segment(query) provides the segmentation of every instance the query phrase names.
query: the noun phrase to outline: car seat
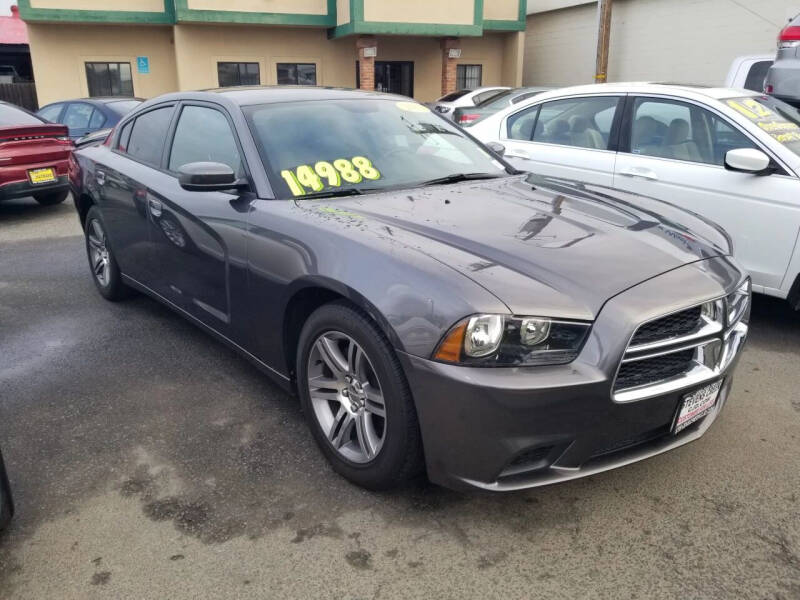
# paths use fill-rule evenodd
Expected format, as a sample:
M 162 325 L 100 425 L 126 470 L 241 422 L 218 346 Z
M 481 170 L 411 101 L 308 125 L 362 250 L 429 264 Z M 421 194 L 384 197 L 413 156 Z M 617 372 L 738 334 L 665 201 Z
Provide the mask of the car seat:
M 664 151 L 663 156 L 680 160 L 696 162 L 703 162 L 700 152 L 697 145 L 690 137 L 690 127 L 688 122 L 683 119 L 674 119 L 670 124 L 664 139 Z
M 631 147 L 632 153 L 648 156 L 662 156 L 662 147 L 659 141 L 659 127 L 660 123 L 652 117 L 648 116 L 644 116 L 639 118 L 635 121 L 632 134 Z
M 578 147 L 600 149 L 606 146 L 605 142 L 600 132 L 590 126 L 589 119 L 583 116 L 574 116 L 571 120 L 570 137 L 571 145 Z

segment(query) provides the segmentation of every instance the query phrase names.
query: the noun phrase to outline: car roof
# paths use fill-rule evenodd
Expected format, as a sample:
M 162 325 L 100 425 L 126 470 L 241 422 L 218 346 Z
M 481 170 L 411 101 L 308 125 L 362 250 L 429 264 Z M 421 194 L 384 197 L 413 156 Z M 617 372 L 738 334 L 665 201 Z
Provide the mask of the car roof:
M 91 104 L 101 104 L 103 105 L 118 102 L 134 101 L 145 102 L 145 99 L 136 97 L 114 96 L 110 96 L 108 97 L 88 97 L 67 99 L 55 101 L 48 104 L 47 106 L 55 104 L 61 104 L 73 102 L 83 102 Z
M 698 84 L 661 83 L 645 82 L 622 82 L 618 83 L 590 84 L 561 88 L 540 94 L 536 96 L 536 102 L 549 98 L 569 95 L 610 93 L 614 94 L 627 93 L 637 93 L 675 95 L 698 99 L 704 97 L 718 100 L 728 98 L 748 96 L 755 97 L 764 95 L 762 93 L 732 88 L 706 86 Z
M 192 100 L 221 101 L 240 106 L 245 106 L 274 103 L 343 99 L 393 99 L 397 101 L 415 102 L 412 98 L 400 95 L 371 91 L 332 87 L 306 86 L 292 86 L 242 86 L 182 92 L 169 93 L 150 100 L 147 104 L 169 101 Z

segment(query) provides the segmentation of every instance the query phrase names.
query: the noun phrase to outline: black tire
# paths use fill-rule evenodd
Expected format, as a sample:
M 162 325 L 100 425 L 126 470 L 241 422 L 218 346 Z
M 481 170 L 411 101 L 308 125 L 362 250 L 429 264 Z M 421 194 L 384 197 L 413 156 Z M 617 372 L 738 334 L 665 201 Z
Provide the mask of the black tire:
M 399 486 L 421 473 L 424 465 L 422 444 L 416 412 L 410 390 L 401 366 L 389 342 L 383 333 L 370 318 L 346 302 L 339 301 L 319 307 L 307 320 L 300 335 L 296 360 L 299 397 L 307 422 L 318 445 L 336 472 L 357 485 L 374 490 L 384 490 Z M 350 337 L 361 347 L 379 380 L 385 403 L 386 416 L 383 445 L 370 462 L 360 463 L 349 460 L 337 451 L 329 440 L 317 418 L 312 404 L 308 380 L 308 363 L 313 346 L 319 337 L 328 332 L 340 332 Z
M 69 191 L 63 191 L 45 193 L 34 194 L 34 198 L 40 205 L 47 206 L 59 204 L 66 200 L 69 194 Z
M 106 239 L 106 228 L 99 209 L 95 206 L 91 206 L 84 221 L 85 243 L 92 279 L 101 295 L 109 301 L 118 301 L 128 298 L 133 294 L 133 290 L 122 282 L 121 272 Z M 96 240 L 101 237 L 102 246 L 107 256 L 107 260 L 105 264 L 105 277 L 101 278 L 94 268 L 93 249 L 93 244 L 91 240 Z M 95 229 L 94 221 L 99 225 L 99 229 Z

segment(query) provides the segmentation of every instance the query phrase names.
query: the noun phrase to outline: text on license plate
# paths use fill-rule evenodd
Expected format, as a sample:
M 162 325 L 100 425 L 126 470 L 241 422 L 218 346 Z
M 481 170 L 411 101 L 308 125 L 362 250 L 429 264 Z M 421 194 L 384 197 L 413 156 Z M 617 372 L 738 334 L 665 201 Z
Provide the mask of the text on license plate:
M 36 184 L 52 182 L 56 180 L 56 175 L 53 168 L 42 168 L 38 169 L 33 169 L 28 171 L 29 178 L 32 184 Z
M 678 433 L 682 430 L 709 413 L 715 405 L 721 384 L 721 382 L 715 382 L 686 395 L 682 400 L 674 426 L 674 433 Z

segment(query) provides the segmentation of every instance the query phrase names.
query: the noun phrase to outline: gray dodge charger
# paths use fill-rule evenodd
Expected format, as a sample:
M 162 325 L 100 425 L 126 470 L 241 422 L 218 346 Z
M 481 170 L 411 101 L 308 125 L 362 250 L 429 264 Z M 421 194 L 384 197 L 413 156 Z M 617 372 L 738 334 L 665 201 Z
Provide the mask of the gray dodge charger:
M 502 157 L 502 147 L 487 148 L 419 103 L 393 95 L 320 88 L 276 87 L 171 94 L 148 101 L 122 120 L 105 142 L 76 152 L 72 183 L 94 283 L 103 297 L 116 302 L 136 291 L 152 296 L 241 353 L 283 388 L 298 395 L 313 436 L 336 472 L 372 490 L 393 487 L 425 470 L 432 481 L 451 487 L 513 490 L 572 479 L 644 459 L 700 438 L 718 417 L 728 398 L 734 366 L 747 334 L 751 283 L 732 258 L 729 239 L 718 227 L 667 203 L 599 187 L 516 172 Z

